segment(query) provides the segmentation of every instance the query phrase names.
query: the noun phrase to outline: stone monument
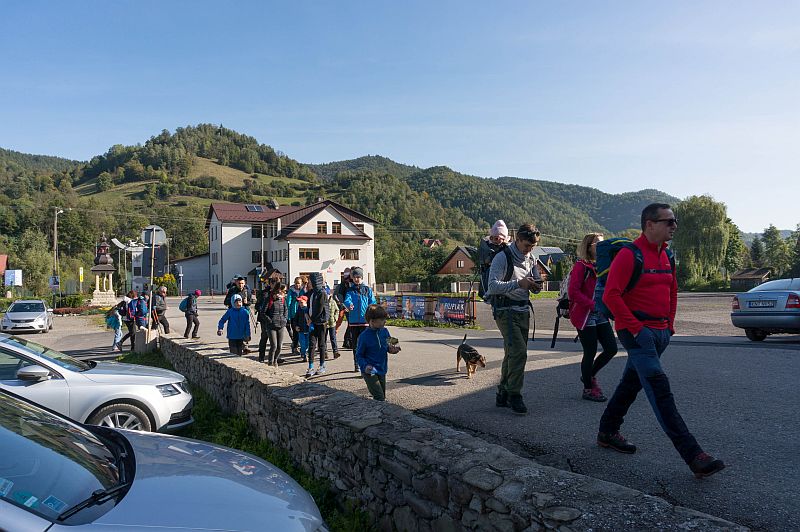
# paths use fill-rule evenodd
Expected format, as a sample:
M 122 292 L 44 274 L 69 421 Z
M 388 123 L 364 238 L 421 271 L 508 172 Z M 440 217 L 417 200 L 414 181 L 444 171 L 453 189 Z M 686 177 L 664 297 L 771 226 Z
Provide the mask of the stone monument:
M 113 265 L 113 259 L 109 253 L 109 245 L 103 232 L 100 242 L 98 243 L 96 256 L 94 260 L 94 266 L 90 269 L 95 275 L 95 288 L 90 306 L 111 306 L 117 304 L 117 299 L 113 287 L 113 274 L 116 269 Z

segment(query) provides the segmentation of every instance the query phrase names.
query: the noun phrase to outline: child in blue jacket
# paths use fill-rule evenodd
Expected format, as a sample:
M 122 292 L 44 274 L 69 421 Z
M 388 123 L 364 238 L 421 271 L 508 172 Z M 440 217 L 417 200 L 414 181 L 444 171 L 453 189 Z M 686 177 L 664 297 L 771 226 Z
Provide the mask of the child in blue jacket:
M 396 354 L 401 350 L 397 343 L 397 339 L 391 337 L 385 326 L 388 316 L 386 309 L 379 305 L 373 304 L 367 308 L 365 315 L 369 327 L 360 334 L 355 352 L 358 366 L 369 391 L 375 400 L 384 401 L 386 390 L 386 376 L 388 369 L 388 353 Z
M 309 336 L 311 325 L 308 318 L 308 296 L 302 295 L 297 298 L 297 308 L 294 315 L 290 321 L 296 338 L 298 340 L 299 352 L 303 361 L 307 361 L 308 357 L 307 354 L 309 346 Z
M 250 341 L 251 337 L 250 320 L 250 315 L 248 310 L 243 307 L 242 298 L 239 294 L 232 295 L 232 307 L 228 309 L 219 322 L 218 327 L 217 335 L 221 337 L 226 321 L 228 325 L 227 335 L 230 353 L 239 356 L 243 356 L 245 343 Z

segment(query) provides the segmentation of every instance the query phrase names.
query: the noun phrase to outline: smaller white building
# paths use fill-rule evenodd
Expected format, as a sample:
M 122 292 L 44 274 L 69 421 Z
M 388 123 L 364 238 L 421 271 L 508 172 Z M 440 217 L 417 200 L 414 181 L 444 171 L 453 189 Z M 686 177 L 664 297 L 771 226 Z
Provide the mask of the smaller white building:
M 340 282 L 345 268 L 359 266 L 365 270 L 364 281 L 371 285 L 375 282 L 374 219 L 331 200 L 325 200 L 302 207 L 213 203 L 209 208 L 207 223 L 209 242 L 208 271 L 210 288 L 217 292 L 224 291 L 232 278 L 237 275 L 247 276 L 249 286 L 256 286 L 257 271 L 262 265 L 269 270 L 278 270 L 287 284 L 291 284 L 295 277 L 321 271 L 326 282 L 332 287 Z
M 209 253 L 202 254 L 173 261 L 171 268 L 176 278 L 181 295 L 190 293 L 197 289 L 201 290 L 205 294 L 209 293 L 211 287 L 210 283 L 209 268 Z

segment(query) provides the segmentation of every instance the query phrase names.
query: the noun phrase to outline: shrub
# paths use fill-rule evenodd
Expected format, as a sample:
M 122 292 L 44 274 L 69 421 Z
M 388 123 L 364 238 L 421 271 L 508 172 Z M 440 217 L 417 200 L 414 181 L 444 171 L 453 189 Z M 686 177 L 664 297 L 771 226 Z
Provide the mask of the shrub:
M 59 308 L 76 308 L 85 306 L 86 300 L 83 295 L 79 294 L 74 294 L 72 295 L 67 295 L 60 298 L 57 302 L 56 307 Z

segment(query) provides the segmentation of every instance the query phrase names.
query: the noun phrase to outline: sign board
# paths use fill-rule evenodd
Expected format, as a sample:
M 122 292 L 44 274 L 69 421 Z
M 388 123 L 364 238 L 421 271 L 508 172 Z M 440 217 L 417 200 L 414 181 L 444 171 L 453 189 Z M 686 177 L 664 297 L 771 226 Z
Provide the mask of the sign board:
M 402 300 L 403 304 L 403 313 L 402 317 L 405 319 L 423 320 L 425 315 L 425 296 L 403 296 Z
M 79 267 L 79 282 L 81 282 L 81 284 L 84 280 L 84 271 L 83 267 Z
M 435 320 L 441 323 L 450 323 L 463 326 L 466 321 L 466 300 L 462 298 L 449 298 L 443 297 L 437 299 L 436 306 L 434 313 Z
M 146 246 L 151 246 L 153 245 L 158 246 L 166 243 L 167 239 L 165 230 L 159 226 L 155 225 L 151 225 L 144 228 L 141 234 L 142 240 Z
M 51 276 L 49 279 L 49 287 L 55 292 L 59 290 L 60 288 L 60 280 L 58 276 Z
M 389 318 L 395 318 L 398 316 L 397 301 L 397 297 L 393 296 L 381 296 L 381 305 L 385 307 L 387 311 Z
M 4 278 L 5 286 L 22 286 L 22 270 L 6 270 Z

